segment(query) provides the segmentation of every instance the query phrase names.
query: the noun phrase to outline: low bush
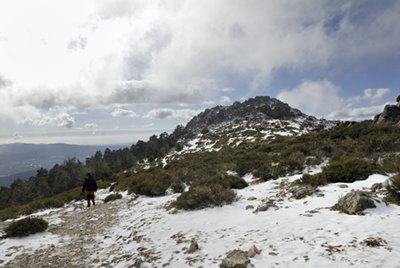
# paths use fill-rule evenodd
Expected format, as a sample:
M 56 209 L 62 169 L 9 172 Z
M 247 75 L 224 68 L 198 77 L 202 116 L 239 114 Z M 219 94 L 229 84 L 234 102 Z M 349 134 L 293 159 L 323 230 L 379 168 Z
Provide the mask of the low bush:
M 165 195 L 166 191 L 170 186 L 171 183 L 169 175 L 165 175 L 165 176 L 148 172 L 149 173 L 144 173 L 136 175 L 130 182 L 128 190 L 137 194 L 144 195 L 152 197 Z
M 221 206 L 225 204 L 229 204 L 233 202 L 236 196 L 236 194 L 230 189 L 228 189 L 219 184 L 213 184 L 209 185 L 203 185 L 191 186 L 188 191 L 181 194 L 172 205 L 180 209 L 191 210 L 200 209 L 208 207 Z
M 214 184 L 218 184 L 226 188 L 235 189 L 242 189 L 248 186 L 248 183 L 243 179 L 241 177 L 229 175 L 215 175 L 217 176 L 206 177 L 200 178 L 202 179 L 196 180 L 193 184 L 193 186 L 207 185 Z
M 45 220 L 37 218 L 26 218 L 21 220 L 13 222 L 9 226 L 5 228 L 6 236 L 9 237 L 18 237 L 27 236 L 38 232 L 42 232 L 46 230 L 48 226 L 48 224 Z
M 390 173 L 396 173 L 400 172 L 400 155 L 391 155 L 386 157 L 381 161 L 381 164 L 382 168 L 385 172 Z
M 314 187 L 322 186 L 327 184 L 327 180 L 325 174 L 323 173 L 319 173 L 312 175 L 308 174 L 304 174 L 301 179 L 295 181 L 295 184 L 305 185 L 316 186 Z
M 104 203 L 110 202 L 115 200 L 123 198 L 121 197 L 123 196 L 119 193 L 114 193 L 116 194 L 111 194 L 107 196 L 104 200 Z
M 323 172 L 328 182 L 353 182 L 359 180 L 364 180 L 368 178 L 372 174 L 378 171 L 376 165 L 364 159 L 352 157 L 342 157 L 337 160 L 331 161 L 328 166 L 323 169 Z

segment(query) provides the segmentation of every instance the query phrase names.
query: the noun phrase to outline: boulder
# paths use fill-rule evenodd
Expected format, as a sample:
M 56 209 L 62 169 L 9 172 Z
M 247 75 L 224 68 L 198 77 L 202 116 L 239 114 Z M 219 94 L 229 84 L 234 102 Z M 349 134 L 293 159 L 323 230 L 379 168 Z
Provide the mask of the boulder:
M 340 198 L 338 202 L 332 207 L 333 210 L 337 210 L 347 214 L 354 215 L 358 214 L 358 215 L 362 214 L 363 211 L 368 208 L 375 208 L 376 206 L 373 199 L 373 196 L 369 193 L 363 191 L 357 190 L 356 191 L 352 190 L 351 192 Z
M 227 253 L 227 255 L 225 259 L 223 259 L 220 265 L 220 268 L 246 268 L 249 263 L 250 265 L 250 261 L 248 257 L 248 253 L 244 251 L 236 249 Z
M 384 107 L 384 111 L 380 114 L 376 115 L 374 119 L 374 122 L 379 123 L 400 123 L 400 95 L 396 98 L 397 104 L 395 105 L 387 105 Z
M 247 253 L 247 254 L 249 258 L 252 258 L 257 255 L 261 253 L 259 249 L 254 245 L 252 245 L 249 249 Z

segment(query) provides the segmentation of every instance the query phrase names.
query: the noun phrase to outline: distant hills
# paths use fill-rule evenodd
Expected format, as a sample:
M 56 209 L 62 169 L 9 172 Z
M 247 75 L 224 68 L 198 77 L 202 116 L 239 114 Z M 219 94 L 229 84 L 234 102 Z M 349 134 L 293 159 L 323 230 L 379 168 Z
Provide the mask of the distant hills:
M 5 144 L 0 145 L 0 186 L 9 186 L 15 179 L 20 178 L 25 179 L 35 175 L 37 169 L 42 168 L 51 168 L 57 163 L 61 163 L 66 159 L 74 157 L 82 161 L 84 161 L 86 157 L 93 155 L 96 151 L 103 151 L 107 148 L 113 150 L 128 146 L 128 144 L 116 145 L 74 145 L 61 143 L 53 144 L 39 144 L 17 143 Z

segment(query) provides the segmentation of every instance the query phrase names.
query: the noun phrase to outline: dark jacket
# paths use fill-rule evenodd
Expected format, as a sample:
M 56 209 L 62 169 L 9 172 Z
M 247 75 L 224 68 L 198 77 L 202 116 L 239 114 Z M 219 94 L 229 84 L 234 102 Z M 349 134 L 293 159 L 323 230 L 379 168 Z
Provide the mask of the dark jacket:
M 82 190 L 82 192 L 87 191 L 97 191 L 97 185 L 96 181 L 92 178 L 86 178 L 83 185 Z

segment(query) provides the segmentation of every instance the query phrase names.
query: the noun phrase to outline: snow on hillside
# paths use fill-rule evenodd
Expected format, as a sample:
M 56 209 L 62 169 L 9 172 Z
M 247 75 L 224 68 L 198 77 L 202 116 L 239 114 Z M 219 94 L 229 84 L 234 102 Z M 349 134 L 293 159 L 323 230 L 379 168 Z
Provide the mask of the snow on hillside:
M 374 183 L 385 181 L 388 177 L 376 174 L 371 176 L 366 180 L 347 184 L 331 184 L 320 188 L 323 194 L 314 195 L 298 200 L 291 198 L 284 186 L 302 175 L 297 175 L 250 186 L 237 192 L 239 200 L 230 205 L 194 211 L 167 211 L 164 207 L 178 196 L 174 194 L 162 197 L 153 198 L 123 194 L 123 199 L 104 204 L 100 202 L 108 194 L 106 190 L 99 191 L 99 202 L 95 207 L 85 208 L 83 202 L 72 203 L 59 210 L 46 210 L 40 215 L 50 222 L 49 231 L 25 238 L 0 240 L 0 263 L 6 267 L 32 267 L 37 264 L 46 263 L 53 267 L 76 267 L 85 265 L 92 267 L 131 267 L 139 259 L 143 260 L 141 267 L 217 267 L 228 251 L 235 249 L 247 250 L 254 244 L 261 250 L 261 254 L 251 259 L 251 264 L 255 267 L 399 267 L 400 249 L 400 235 L 398 231 L 400 210 L 398 206 L 377 203 L 377 208 L 367 210 L 365 216 L 353 216 L 339 213 L 329 209 L 342 196 L 353 189 L 370 188 Z M 276 207 L 272 207 L 265 211 L 255 212 L 256 208 L 262 204 L 264 199 L 274 199 Z M 191 254 L 185 253 L 192 239 L 197 241 L 200 249 Z M 246 180 L 250 181 L 254 177 L 247 175 Z M 367 241 L 379 241 L 374 244 Z

